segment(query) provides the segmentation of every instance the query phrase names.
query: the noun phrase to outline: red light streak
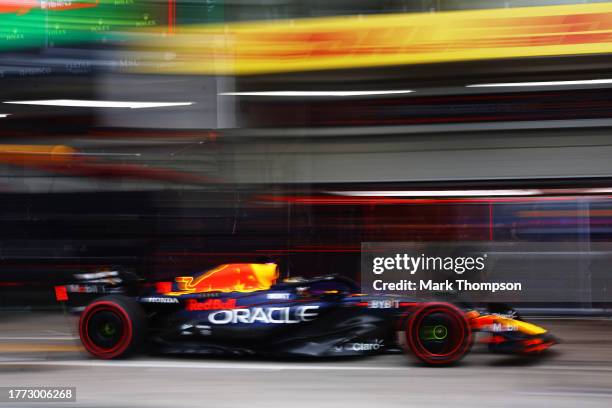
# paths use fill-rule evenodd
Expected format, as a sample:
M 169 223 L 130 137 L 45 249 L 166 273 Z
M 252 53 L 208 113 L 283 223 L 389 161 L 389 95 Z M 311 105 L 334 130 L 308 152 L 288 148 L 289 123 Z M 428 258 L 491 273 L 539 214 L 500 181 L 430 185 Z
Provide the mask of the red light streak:
M 489 203 L 489 240 L 492 241 L 493 241 L 494 232 L 493 215 L 493 203 Z
M 171 34 L 175 33 L 176 17 L 176 0 L 168 0 L 168 33 Z
M 256 198 L 265 202 L 284 203 L 304 205 L 394 205 L 403 204 L 407 205 L 414 204 L 479 204 L 502 203 L 522 203 L 545 202 L 559 202 L 574 201 L 578 199 L 585 198 L 608 200 L 612 198 L 610 195 L 575 196 L 513 197 L 477 198 L 419 198 L 415 199 L 409 198 L 362 197 L 342 197 L 320 196 L 278 196 L 264 195 Z

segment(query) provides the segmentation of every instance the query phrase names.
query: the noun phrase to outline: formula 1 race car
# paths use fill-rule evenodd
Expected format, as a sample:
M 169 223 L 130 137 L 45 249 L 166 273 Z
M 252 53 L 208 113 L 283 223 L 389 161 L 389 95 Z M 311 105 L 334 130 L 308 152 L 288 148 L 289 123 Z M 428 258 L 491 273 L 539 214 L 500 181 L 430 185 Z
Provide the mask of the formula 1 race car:
M 468 353 L 478 331 L 493 352 L 536 354 L 547 349 L 557 341 L 542 328 L 507 315 L 466 310 L 449 303 L 431 302 L 385 295 L 375 296 L 360 294 L 358 284 L 344 277 L 330 276 L 308 279 L 292 278 L 279 282 L 277 264 L 225 264 L 195 276 L 177 276 L 174 281 L 145 285 L 133 274 L 116 270 L 77 274 L 75 283 L 54 287 L 58 301 L 70 301 L 69 305 L 80 312 L 79 333 L 83 346 L 93 356 L 104 359 L 122 358 L 147 348 L 166 353 L 201 353 L 219 355 L 305 356 L 322 357 L 358 356 L 403 350 L 424 363 L 432 365 L 446 365 L 456 362 Z

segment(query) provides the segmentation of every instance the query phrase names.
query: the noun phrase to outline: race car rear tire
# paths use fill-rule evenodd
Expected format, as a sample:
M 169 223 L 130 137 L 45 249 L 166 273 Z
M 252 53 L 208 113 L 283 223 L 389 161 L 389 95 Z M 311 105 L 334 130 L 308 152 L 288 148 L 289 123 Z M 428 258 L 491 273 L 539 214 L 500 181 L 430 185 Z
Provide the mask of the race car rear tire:
M 132 299 L 124 296 L 114 295 L 99 298 L 87 306 L 81 315 L 79 321 L 79 333 L 81 341 L 84 347 L 92 356 L 103 359 L 124 358 L 138 351 L 142 344 L 146 333 L 146 320 L 144 312 L 140 305 Z
M 430 365 L 447 365 L 457 362 L 469 352 L 473 343 L 472 331 L 462 311 L 450 304 L 444 303 L 426 303 L 416 309 L 405 321 L 403 331 L 405 338 L 404 344 L 407 352 L 421 362 Z

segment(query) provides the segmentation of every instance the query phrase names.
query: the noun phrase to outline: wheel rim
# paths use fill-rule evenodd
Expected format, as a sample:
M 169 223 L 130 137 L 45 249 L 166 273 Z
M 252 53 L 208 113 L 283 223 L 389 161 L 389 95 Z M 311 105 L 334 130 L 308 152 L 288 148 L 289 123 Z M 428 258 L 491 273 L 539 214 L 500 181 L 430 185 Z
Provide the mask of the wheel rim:
M 440 356 L 450 355 L 456 350 L 463 340 L 463 332 L 457 319 L 447 313 L 440 311 L 424 314 L 418 326 L 418 340 L 422 348 L 433 355 Z
M 88 336 L 92 343 L 102 349 L 110 350 L 120 342 L 124 336 L 124 326 L 121 318 L 116 312 L 105 310 L 93 314 L 89 320 L 86 328 Z
M 80 324 L 80 337 L 87 351 L 99 358 L 113 358 L 119 356 L 128 348 L 132 338 L 132 326 L 127 314 L 122 308 L 111 302 L 101 302 L 98 304 L 92 304 L 84 312 Z
M 422 361 L 432 364 L 449 364 L 461 358 L 469 350 L 471 343 L 471 332 L 461 312 L 447 305 L 432 305 L 424 307 L 420 310 L 415 312 L 414 317 L 410 322 L 407 332 L 407 339 L 411 350 Z
M 422 326 L 419 331 L 419 336 L 421 340 L 430 341 L 441 341 L 445 340 L 448 336 L 448 327 L 442 324 L 438 324 L 434 326 L 426 325 Z

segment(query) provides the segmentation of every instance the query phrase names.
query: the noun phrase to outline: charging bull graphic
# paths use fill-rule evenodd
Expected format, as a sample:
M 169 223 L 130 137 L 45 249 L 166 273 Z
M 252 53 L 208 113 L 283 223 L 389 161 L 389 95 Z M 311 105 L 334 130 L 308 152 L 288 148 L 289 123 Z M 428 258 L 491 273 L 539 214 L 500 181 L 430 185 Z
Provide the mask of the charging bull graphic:
M 175 277 L 179 292 L 186 293 L 196 293 L 216 291 L 221 292 L 250 292 L 269 289 L 275 282 L 278 277 L 278 269 L 276 264 L 224 264 L 208 272 L 203 274 L 195 279 L 191 276 Z

